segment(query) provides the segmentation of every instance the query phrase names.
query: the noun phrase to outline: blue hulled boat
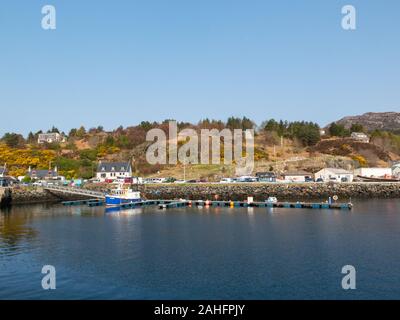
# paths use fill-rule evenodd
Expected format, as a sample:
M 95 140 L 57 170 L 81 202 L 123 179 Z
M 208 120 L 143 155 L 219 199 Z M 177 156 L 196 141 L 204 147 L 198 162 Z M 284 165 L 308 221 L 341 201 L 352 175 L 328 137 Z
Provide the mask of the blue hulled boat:
M 131 190 L 133 189 L 127 188 L 125 189 L 121 187 L 117 189 L 113 190 L 111 194 L 107 194 L 106 197 L 106 205 L 109 206 L 116 206 L 124 204 L 128 204 L 142 201 L 141 197 L 140 192 L 134 191 Z

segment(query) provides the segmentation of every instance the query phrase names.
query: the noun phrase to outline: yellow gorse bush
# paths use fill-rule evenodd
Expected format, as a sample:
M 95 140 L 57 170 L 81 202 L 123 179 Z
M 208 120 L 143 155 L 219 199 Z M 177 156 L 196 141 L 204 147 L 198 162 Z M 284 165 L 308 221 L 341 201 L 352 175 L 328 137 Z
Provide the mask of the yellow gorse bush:
M 21 149 L 16 149 L 8 147 L 6 144 L 0 144 L 0 165 L 2 166 L 6 163 L 10 175 L 16 177 L 25 175 L 30 165 L 32 168 L 45 169 L 49 167 L 50 162 L 54 161 L 56 157 L 55 151 L 51 150 L 40 150 L 31 148 Z

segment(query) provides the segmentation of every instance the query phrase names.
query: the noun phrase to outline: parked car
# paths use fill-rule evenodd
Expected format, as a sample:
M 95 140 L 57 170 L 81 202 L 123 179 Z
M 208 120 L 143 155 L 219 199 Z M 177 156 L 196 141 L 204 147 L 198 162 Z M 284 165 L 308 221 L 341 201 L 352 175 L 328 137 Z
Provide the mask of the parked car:
M 174 183 L 178 184 L 182 184 L 187 182 L 184 180 L 175 180 Z

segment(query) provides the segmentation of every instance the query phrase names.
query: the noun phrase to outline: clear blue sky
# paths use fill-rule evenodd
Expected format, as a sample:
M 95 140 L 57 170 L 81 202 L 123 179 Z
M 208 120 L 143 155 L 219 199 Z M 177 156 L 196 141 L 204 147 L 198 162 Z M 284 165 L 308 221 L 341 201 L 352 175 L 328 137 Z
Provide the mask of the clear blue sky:
M 88 127 L 103 125 L 106 129 L 137 124 L 143 120 L 160 120 L 172 118 L 182 121 L 195 121 L 207 117 L 225 120 L 228 116 L 248 116 L 258 123 L 268 118 L 315 121 L 322 125 L 346 115 L 358 114 L 370 111 L 400 111 L 400 2 L 396 0 L 343 0 L 283 0 L 277 1 L 259 0 L 144 0 L 140 1 L 14 0 L 2 0 L 0 8 L 0 101 L 1 119 L 0 134 L 10 131 L 26 134 L 30 131 L 45 130 L 54 125 L 65 131 L 81 125 Z M 41 27 L 41 7 L 46 4 L 53 4 L 57 10 L 57 30 L 45 32 Z M 357 10 L 357 31 L 344 31 L 341 27 L 341 7 L 346 4 L 353 4 Z

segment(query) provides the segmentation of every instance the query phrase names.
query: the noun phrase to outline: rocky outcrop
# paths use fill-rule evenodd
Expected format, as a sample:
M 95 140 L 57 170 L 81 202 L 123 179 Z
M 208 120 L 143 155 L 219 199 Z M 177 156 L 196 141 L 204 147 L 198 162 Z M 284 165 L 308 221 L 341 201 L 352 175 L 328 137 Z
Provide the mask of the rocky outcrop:
M 154 185 L 146 185 L 140 186 L 140 190 L 145 197 L 149 199 L 171 199 L 182 198 L 196 200 L 214 200 L 217 198 L 220 200 L 233 200 L 235 201 L 246 200 L 248 196 L 253 196 L 256 201 L 263 201 L 270 196 L 275 196 L 282 200 L 283 199 L 300 201 L 310 199 L 326 199 L 331 196 L 337 195 L 341 201 L 346 201 L 351 198 L 400 198 L 400 183 L 353 183 L 349 184 L 343 183 L 332 184 L 316 183 L 294 184 L 265 183 L 263 184 L 248 184 L 226 185 L 217 184 L 213 185 L 162 185 L 158 186 Z
M 362 115 L 356 116 L 350 116 L 343 118 L 335 123 L 343 125 L 347 128 L 350 128 L 352 124 L 361 124 L 366 129 L 370 131 L 375 129 L 392 131 L 396 131 L 400 130 L 400 112 L 388 112 L 376 113 L 370 112 Z

